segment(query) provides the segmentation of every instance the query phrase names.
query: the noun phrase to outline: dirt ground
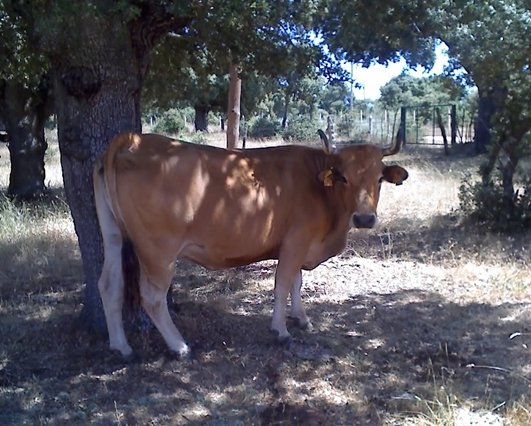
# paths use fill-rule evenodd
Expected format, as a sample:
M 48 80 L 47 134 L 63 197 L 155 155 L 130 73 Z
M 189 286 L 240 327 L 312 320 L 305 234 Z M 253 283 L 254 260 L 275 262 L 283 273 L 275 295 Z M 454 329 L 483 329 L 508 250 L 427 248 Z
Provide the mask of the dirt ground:
M 222 272 L 211 272 L 185 261 L 178 261 L 172 295 L 172 316 L 194 351 L 194 360 L 178 361 L 169 354 L 158 332 L 149 327 L 128 336 L 139 357 L 128 364 L 107 349 L 107 339 L 82 332 L 75 323 L 83 301 L 82 276 L 63 279 L 51 271 L 33 287 L 11 285 L 5 276 L 0 282 L 0 425 L 66 424 L 126 425 L 315 425 L 504 424 L 523 425 L 531 423 L 531 284 L 529 230 L 513 235 L 495 235 L 479 226 L 465 223 L 455 209 L 459 183 L 463 172 L 476 166 L 477 160 L 461 157 L 448 160 L 439 154 L 410 150 L 396 160 L 410 169 L 411 177 L 403 186 L 383 190 L 378 229 L 351 232 L 347 250 L 312 271 L 303 273 L 303 300 L 315 329 L 310 333 L 288 324 L 294 338 L 290 345 L 278 345 L 269 329 L 272 309 L 274 262 L 265 262 Z M 79 256 L 73 253 L 71 262 L 79 262 Z M 7 270 L 13 256 L 0 270 Z

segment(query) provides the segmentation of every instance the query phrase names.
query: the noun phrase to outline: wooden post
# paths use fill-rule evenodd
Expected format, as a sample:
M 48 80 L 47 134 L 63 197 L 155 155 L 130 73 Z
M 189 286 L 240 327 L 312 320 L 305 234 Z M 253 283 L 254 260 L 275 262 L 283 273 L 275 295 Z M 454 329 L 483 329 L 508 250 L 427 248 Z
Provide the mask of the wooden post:
M 437 118 L 438 125 L 440 129 L 442 135 L 444 146 L 444 150 L 446 155 L 449 155 L 449 150 L 447 138 L 445 129 L 439 107 L 438 106 L 435 110 Z
M 456 144 L 457 134 L 457 129 L 458 131 L 457 124 L 457 112 L 456 105 L 454 104 L 452 105 L 451 106 L 451 111 L 450 115 L 451 119 L 450 118 L 451 134 L 451 144 L 454 145 Z
M 232 150 L 236 148 L 239 137 L 240 111 L 241 84 L 241 80 L 239 76 L 239 71 L 237 65 L 233 63 L 231 63 L 229 71 L 229 93 L 227 119 L 227 149 Z
M 407 138 L 406 137 L 407 132 L 406 131 L 406 118 L 407 108 L 403 106 L 402 106 L 400 110 L 401 112 L 401 118 L 400 123 L 402 134 L 402 145 L 405 146 Z

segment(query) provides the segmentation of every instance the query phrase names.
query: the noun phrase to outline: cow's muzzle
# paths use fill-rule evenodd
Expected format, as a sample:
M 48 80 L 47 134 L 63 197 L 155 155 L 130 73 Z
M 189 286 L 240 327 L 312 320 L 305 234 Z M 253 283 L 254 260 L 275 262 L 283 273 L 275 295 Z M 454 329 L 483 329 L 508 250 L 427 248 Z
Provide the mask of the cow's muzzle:
M 372 213 L 368 214 L 358 213 L 354 213 L 352 217 L 352 222 L 355 228 L 372 228 L 375 226 L 377 218 L 376 214 Z

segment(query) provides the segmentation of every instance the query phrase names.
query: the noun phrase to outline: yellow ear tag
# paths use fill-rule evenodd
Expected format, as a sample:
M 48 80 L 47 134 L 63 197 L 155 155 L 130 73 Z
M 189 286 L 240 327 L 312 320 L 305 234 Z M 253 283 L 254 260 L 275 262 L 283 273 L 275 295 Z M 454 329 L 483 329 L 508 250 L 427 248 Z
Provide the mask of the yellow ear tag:
M 325 171 L 323 177 L 323 183 L 325 187 L 332 187 L 333 185 L 333 173 L 331 169 L 329 169 Z

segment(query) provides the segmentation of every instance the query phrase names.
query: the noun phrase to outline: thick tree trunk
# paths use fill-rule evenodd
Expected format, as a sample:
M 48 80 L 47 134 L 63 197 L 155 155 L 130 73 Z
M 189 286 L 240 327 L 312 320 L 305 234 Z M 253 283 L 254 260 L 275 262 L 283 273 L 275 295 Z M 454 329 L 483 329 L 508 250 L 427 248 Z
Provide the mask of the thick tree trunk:
M 235 64 L 231 64 L 229 74 L 229 89 L 227 131 L 227 149 L 231 150 L 236 148 L 239 137 L 240 111 L 241 89 L 241 80 L 239 76 L 238 68 Z
M 86 283 L 84 304 L 81 316 L 81 325 L 100 334 L 106 333 L 106 326 L 97 284 L 103 262 L 102 241 L 97 220 L 93 195 L 92 174 L 94 161 L 106 148 L 111 138 L 123 131 L 141 131 L 140 94 L 143 74 L 142 67 L 143 60 L 133 48 L 127 30 L 118 26 L 109 19 L 92 28 L 92 36 L 83 47 L 84 67 L 72 65 L 80 52 L 62 56 L 60 63 L 54 63 L 54 73 L 58 128 L 58 135 L 65 191 L 78 238 Z
M 0 92 L 0 114 L 3 118 L 9 139 L 9 148 L 11 167 L 8 191 L 8 196 L 24 199 L 29 199 L 41 195 L 45 190 L 45 178 L 44 157 L 47 146 L 44 134 L 44 125 L 52 110 L 51 94 L 44 80 L 41 87 L 34 90 L 27 89 L 22 84 L 4 80 Z
M 194 124 L 196 132 L 199 131 L 208 132 L 208 114 L 210 110 L 209 106 L 205 105 L 196 105 L 194 108 L 195 111 Z

